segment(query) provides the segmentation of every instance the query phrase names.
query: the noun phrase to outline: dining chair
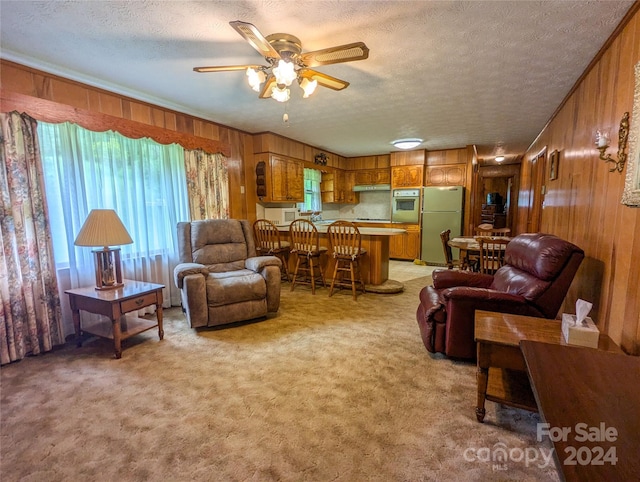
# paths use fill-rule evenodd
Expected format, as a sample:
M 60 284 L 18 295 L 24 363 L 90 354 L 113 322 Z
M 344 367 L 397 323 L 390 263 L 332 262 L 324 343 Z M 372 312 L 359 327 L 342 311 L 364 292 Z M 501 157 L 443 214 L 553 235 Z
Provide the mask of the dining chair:
M 451 246 L 449 245 L 451 229 L 445 230 L 440 233 L 440 236 L 445 256 L 445 262 L 448 269 L 458 268 L 462 268 L 465 264 L 464 260 L 454 260 Z
M 290 224 L 289 232 L 290 234 L 290 253 L 297 256 L 295 269 L 292 279 L 291 291 L 294 290 L 296 283 L 308 284 L 311 285 L 312 294 L 315 294 L 316 281 L 320 281 L 325 288 L 326 286 L 325 279 L 320 259 L 321 255 L 327 252 L 327 248 L 319 246 L 319 234 L 314 224 L 305 219 L 298 219 Z M 302 278 L 298 279 L 301 274 Z
M 288 263 L 290 248 L 290 243 L 281 239 L 280 233 L 275 224 L 268 220 L 264 219 L 258 219 L 253 224 L 253 230 L 257 254 L 262 256 L 271 255 L 278 257 L 282 261 L 281 276 L 282 280 L 290 281 L 290 277 L 288 267 Z
M 507 237 L 511 232 L 511 228 L 494 228 L 492 224 L 484 223 L 486 224 L 481 224 L 476 227 L 476 236 L 503 237 Z
M 361 245 L 361 235 L 358 228 L 354 223 L 347 221 L 336 221 L 328 226 L 328 235 L 333 258 L 335 262 L 329 296 L 333 295 L 334 287 L 345 288 L 352 289 L 353 299 L 357 301 L 357 292 L 358 284 L 361 288 L 363 293 L 366 293 L 365 285 L 363 280 L 359 262 L 362 257 L 366 252 Z M 349 273 L 349 281 L 344 281 L 345 273 Z
M 480 273 L 489 274 L 494 274 L 504 263 L 504 257 L 506 250 L 506 246 L 510 240 L 503 237 L 492 237 L 478 236 L 476 238 L 480 247 L 479 266 Z

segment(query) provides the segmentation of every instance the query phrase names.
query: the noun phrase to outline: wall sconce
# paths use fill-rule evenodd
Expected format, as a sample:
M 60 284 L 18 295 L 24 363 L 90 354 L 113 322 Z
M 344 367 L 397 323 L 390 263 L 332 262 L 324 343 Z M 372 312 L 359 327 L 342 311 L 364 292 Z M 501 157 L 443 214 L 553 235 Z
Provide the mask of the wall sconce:
M 612 163 L 615 165 L 608 171 L 611 172 L 617 171 L 622 173 L 627 158 L 626 149 L 629 132 L 629 112 L 625 112 L 620 123 L 619 132 L 617 160 L 613 159 L 610 154 L 605 154 L 610 145 L 610 140 L 608 132 L 598 130 L 596 133 L 596 144 L 597 148 L 600 152 L 599 158 L 608 163 Z

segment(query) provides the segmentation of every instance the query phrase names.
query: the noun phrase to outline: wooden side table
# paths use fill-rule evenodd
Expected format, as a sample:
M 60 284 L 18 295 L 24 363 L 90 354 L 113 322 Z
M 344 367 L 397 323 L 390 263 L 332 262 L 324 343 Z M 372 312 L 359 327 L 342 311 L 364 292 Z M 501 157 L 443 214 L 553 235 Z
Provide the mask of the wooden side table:
M 122 354 L 121 341 L 157 326 L 160 341 L 164 337 L 163 323 L 163 285 L 132 280 L 124 280 L 124 287 L 112 290 L 97 290 L 93 287 L 89 287 L 66 290 L 68 294 L 73 317 L 77 347 L 82 346 L 81 335 L 85 332 L 113 340 L 115 353 L 115 358 L 120 359 Z M 156 321 L 124 314 L 151 305 L 156 305 Z M 81 327 L 80 310 L 106 316 L 111 321 L 111 325 L 104 320 L 88 323 Z
M 561 322 L 556 320 L 478 310 L 475 314 L 475 339 L 477 343 L 477 396 L 476 417 L 479 422 L 483 422 L 485 414 L 485 399 L 537 412 L 538 408 L 528 378 L 526 365 L 519 345 L 521 340 L 528 340 L 567 346 L 561 331 Z M 598 349 L 621 353 L 621 349 L 606 335 L 600 334 Z

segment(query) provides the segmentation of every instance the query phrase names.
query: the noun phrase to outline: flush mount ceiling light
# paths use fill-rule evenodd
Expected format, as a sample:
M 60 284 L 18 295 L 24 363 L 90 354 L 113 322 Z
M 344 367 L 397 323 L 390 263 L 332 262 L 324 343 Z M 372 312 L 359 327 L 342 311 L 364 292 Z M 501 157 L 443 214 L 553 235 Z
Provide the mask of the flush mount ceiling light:
M 420 145 L 424 140 L 417 138 L 409 138 L 407 139 L 400 139 L 392 141 L 391 143 L 394 147 L 405 150 L 412 149 Z
M 505 156 L 497 156 L 496 158 L 495 156 L 495 161 L 499 163 L 504 161 L 505 160 Z
M 318 85 L 335 90 L 341 90 L 349 86 L 349 82 L 335 78 L 310 68 L 324 65 L 368 59 L 369 50 L 362 41 L 309 52 L 302 52 L 301 41 L 295 36 L 284 33 L 272 34 L 264 37 L 254 25 L 240 21 L 231 21 L 230 25 L 256 50 L 261 54 L 269 65 L 244 65 L 197 67 L 192 70 L 199 72 L 213 72 L 246 70 L 247 80 L 251 88 L 258 93 L 260 98 L 272 98 L 279 102 L 286 102 L 290 99 L 289 87 L 296 79 L 303 92 L 303 97 L 307 98 L 313 93 Z

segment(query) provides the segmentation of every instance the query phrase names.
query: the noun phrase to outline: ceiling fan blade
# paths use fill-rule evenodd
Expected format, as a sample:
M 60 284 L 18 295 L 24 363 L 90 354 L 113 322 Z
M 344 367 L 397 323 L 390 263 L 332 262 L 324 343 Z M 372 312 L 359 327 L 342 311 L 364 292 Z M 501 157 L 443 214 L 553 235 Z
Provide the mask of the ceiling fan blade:
M 305 53 L 300 56 L 302 63 L 307 67 L 312 67 L 337 63 L 347 62 L 367 59 L 369 54 L 369 50 L 363 42 L 356 42 L 349 44 L 343 45 Z
M 195 67 L 193 69 L 194 71 L 203 73 L 212 72 L 232 71 L 245 70 L 249 68 L 257 69 L 265 66 L 257 65 L 234 65 L 232 66 L 217 66 Z
M 302 76 L 311 80 L 316 80 L 319 85 L 335 90 L 339 91 L 344 89 L 350 85 L 349 82 L 339 79 L 317 71 L 310 69 L 304 69 L 300 71 Z
M 240 21 L 231 21 L 230 24 L 248 43 L 264 57 L 279 59 L 281 58 L 280 54 L 275 50 L 267 40 L 253 24 Z
M 274 75 L 273 74 L 269 74 L 259 95 L 259 98 L 270 98 L 272 93 L 272 89 L 276 84 L 276 80 Z

